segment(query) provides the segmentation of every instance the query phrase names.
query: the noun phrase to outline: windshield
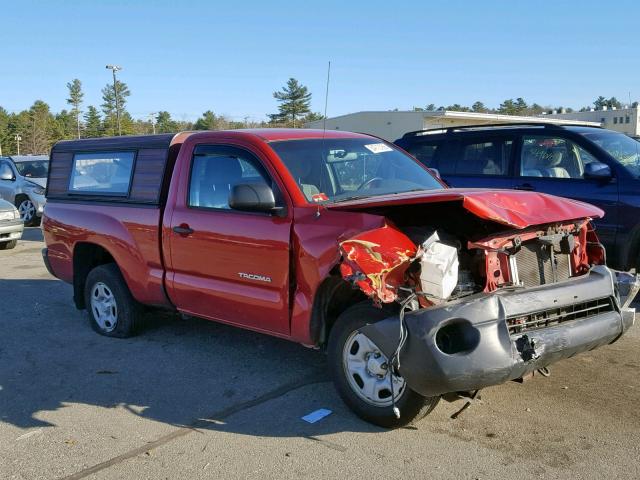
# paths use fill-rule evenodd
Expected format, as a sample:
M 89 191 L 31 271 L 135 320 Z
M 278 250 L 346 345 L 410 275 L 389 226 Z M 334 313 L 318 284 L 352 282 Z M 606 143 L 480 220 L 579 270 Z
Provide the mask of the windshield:
M 605 131 L 600 132 L 585 133 L 584 136 L 602 148 L 613 157 L 628 171 L 635 177 L 640 177 L 640 143 L 624 134 Z
M 322 139 L 289 140 L 273 142 L 269 144 L 280 157 L 296 181 L 308 201 L 313 202 L 329 201 L 336 202 L 350 199 L 421 190 L 442 189 L 442 185 L 423 167 L 412 158 L 389 145 L 373 138 L 361 138 L 343 139 L 328 138 Z
M 15 162 L 16 169 L 21 176 L 32 178 L 46 178 L 48 174 L 49 161 L 35 161 Z

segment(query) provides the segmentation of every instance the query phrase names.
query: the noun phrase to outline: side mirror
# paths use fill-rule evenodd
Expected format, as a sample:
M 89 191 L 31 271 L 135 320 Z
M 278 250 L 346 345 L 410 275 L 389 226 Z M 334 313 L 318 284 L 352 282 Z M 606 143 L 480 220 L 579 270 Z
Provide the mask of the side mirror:
M 11 181 L 15 180 L 13 173 L 9 167 L 3 167 L 5 168 L 0 168 L 0 180 L 7 180 Z
M 611 179 L 612 175 L 611 168 L 607 165 L 603 163 L 599 162 L 590 162 L 585 165 L 584 170 L 584 178 L 590 179 L 605 180 Z
M 270 186 L 262 183 L 256 183 L 254 184 L 237 184 L 233 186 L 229 195 L 229 204 L 230 208 L 241 211 L 262 212 L 274 212 L 276 208 L 275 196 Z

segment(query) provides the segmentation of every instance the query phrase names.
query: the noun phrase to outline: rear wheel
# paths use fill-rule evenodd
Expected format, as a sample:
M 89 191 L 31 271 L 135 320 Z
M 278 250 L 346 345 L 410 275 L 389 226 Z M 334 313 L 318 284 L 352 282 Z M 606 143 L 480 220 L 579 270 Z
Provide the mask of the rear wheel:
M 97 332 L 105 336 L 125 338 L 135 334 L 142 311 L 141 307 L 133 298 L 116 264 L 106 264 L 94 268 L 89 274 L 86 281 L 84 293 L 85 301 L 92 327 Z
M 13 241 L 4 242 L 0 242 L 0 250 L 7 250 L 15 248 L 17 244 L 17 240 L 11 240 Z
M 328 350 L 329 367 L 337 390 L 343 400 L 356 414 L 365 420 L 384 427 L 393 428 L 408 424 L 425 416 L 433 410 L 439 401 L 439 397 L 426 398 L 411 390 L 399 373 L 390 368 L 388 359 L 371 339 L 359 330 L 366 325 L 384 319 L 390 315 L 389 311 L 376 308 L 367 301 L 346 309 L 338 318 L 330 334 Z M 393 409 L 391 382 L 393 382 L 393 391 L 396 406 L 400 412 L 400 419 L 396 418 Z

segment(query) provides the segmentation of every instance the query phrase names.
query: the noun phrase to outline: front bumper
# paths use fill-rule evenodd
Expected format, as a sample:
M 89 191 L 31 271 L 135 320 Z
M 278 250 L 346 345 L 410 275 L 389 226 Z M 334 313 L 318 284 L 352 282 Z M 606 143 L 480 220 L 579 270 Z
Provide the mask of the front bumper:
M 434 396 L 456 391 L 470 391 L 516 379 L 559 360 L 615 342 L 634 322 L 633 309 L 622 309 L 617 291 L 615 274 L 605 266 L 595 266 L 588 274 L 559 283 L 526 289 L 501 290 L 490 294 L 480 294 L 441 306 L 416 311 L 404 315 L 409 337 L 400 354 L 400 372 L 412 389 L 425 396 Z M 546 327 L 516 333 L 510 332 L 507 320 L 547 311 L 579 311 L 575 306 L 589 304 L 597 299 L 609 299 L 608 308 L 590 310 L 589 315 L 582 318 L 575 314 L 567 320 Z M 392 317 L 360 329 L 390 358 L 398 345 L 399 317 Z
M 43 213 L 45 204 L 46 204 L 46 197 L 43 195 L 36 194 L 32 192 L 29 195 L 29 196 L 34 205 L 36 209 L 36 216 L 41 217 Z
M 21 239 L 24 228 L 24 223 L 20 220 L 13 220 L 11 221 L 0 221 L 0 242 L 6 242 Z

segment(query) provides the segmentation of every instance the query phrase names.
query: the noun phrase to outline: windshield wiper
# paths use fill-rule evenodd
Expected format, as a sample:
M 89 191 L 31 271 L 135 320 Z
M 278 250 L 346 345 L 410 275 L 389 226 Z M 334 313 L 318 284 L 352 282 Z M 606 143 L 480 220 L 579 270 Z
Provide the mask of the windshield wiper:
M 331 203 L 339 203 L 347 201 L 356 200 L 367 198 L 370 198 L 378 196 L 391 195 L 398 195 L 412 192 L 427 191 L 432 189 L 422 188 L 414 188 L 416 189 L 405 190 L 397 192 L 391 192 L 382 194 L 374 195 L 355 195 L 333 200 Z
M 334 199 L 331 203 L 339 203 L 347 201 L 356 200 L 372 197 L 369 195 L 352 195 L 354 196 L 350 196 L 338 199 Z

